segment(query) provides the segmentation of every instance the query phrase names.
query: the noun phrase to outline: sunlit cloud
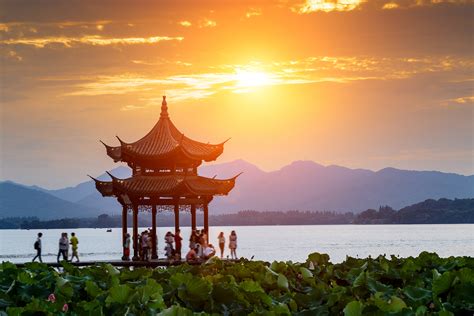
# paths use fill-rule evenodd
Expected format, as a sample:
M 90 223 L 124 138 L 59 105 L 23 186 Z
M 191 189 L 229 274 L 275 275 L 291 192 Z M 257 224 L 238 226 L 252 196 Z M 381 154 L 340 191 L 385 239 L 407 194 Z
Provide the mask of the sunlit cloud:
M 293 11 L 303 14 L 308 13 L 320 11 L 326 12 L 335 11 L 350 11 L 355 9 L 364 1 L 360 0 L 306 0 L 305 2 L 292 8 Z
M 72 47 L 76 45 L 89 45 L 96 46 L 119 45 L 151 44 L 155 44 L 164 41 L 181 41 L 185 38 L 181 37 L 160 36 L 148 37 L 137 37 L 115 38 L 109 38 L 97 35 L 87 35 L 80 37 L 67 37 L 65 36 L 30 38 L 8 39 L 0 40 L 0 44 L 13 45 L 22 45 L 33 46 L 37 48 L 45 48 L 47 45 L 56 44 L 64 45 L 66 47 Z
M 72 21 L 50 22 L 16 22 L 0 23 L 0 31 L 6 32 L 17 31 L 23 31 L 27 30 L 31 32 L 36 33 L 40 30 L 46 28 L 50 29 L 53 28 L 66 29 L 71 28 L 86 29 L 90 28 L 92 29 L 103 30 L 106 25 L 114 23 L 113 21 L 109 20 L 99 20 L 95 21 Z
M 468 105 L 473 106 L 474 104 L 474 96 L 461 96 L 463 97 L 459 97 L 443 101 L 441 104 L 445 106 L 460 105 Z
M 303 1 L 292 1 L 290 7 L 291 11 L 301 14 L 306 14 L 316 12 L 348 11 L 359 9 L 362 9 L 367 6 L 368 7 L 387 10 L 391 9 L 420 7 L 425 6 L 431 6 L 441 4 L 467 4 L 472 2 L 465 0 L 384 0 L 380 1 L 370 0 L 307 0 Z
M 23 60 L 23 57 L 18 54 L 18 53 L 13 50 L 8 50 L 3 53 L 2 54 L 2 55 L 11 60 L 14 60 L 20 62 Z
M 180 21 L 178 24 L 184 27 L 188 27 L 192 26 L 192 23 L 189 21 L 183 20 L 185 21 Z
M 162 65 L 166 65 L 168 64 L 181 66 L 188 67 L 192 66 L 192 63 L 181 61 L 180 60 L 176 61 L 171 61 L 163 59 L 156 59 L 154 60 L 148 60 L 150 61 L 144 60 L 134 60 L 130 61 L 134 64 L 141 65 L 153 66 Z
M 382 8 L 383 9 L 395 9 L 399 7 L 399 5 L 398 4 L 393 2 L 389 2 L 389 3 L 384 4 Z
M 421 74 L 450 71 L 464 69 L 474 69 L 474 62 L 468 59 L 457 59 L 449 57 L 413 58 L 340 57 L 319 56 L 302 59 L 269 63 L 255 62 L 243 65 L 234 65 L 230 64 L 211 67 L 213 72 L 207 72 L 187 74 L 172 74 L 159 77 L 129 73 L 115 75 L 94 77 L 72 86 L 72 91 L 66 93 L 65 96 L 91 96 L 104 95 L 143 94 L 160 89 L 164 90 L 176 97 L 175 100 L 198 99 L 206 98 L 220 92 L 247 93 L 269 86 L 311 84 L 324 82 L 342 84 L 358 81 L 375 80 L 402 80 Z M 449 101 L 458 103 L 472 102 L 472 98 L 462 98 Z M 132 61 L 138 64 L 154 65 L 140 61 Z M 130 106 L 127 110 L 138 109 Z M 159 63 L 170 62 L 164 60 Z M 152 98 L 147 101 L 152 102 Z
M 209 19 L 205 18 L 207 19 L 200 20 L 198 25 L 200 29 L 201 28 L 215 27 L 217 26 L 217 22 L 213 20 Z
M 251 8 L 246 12 L 245 17 L 248 18 L 249 18 L 262 15 L 262 13 L 261 9 L 255 8 Z
M 120 107 L 120 111 L 129 111 L 133 110 L 142 109 L 146 107 L 147 106 L 142 106 L 130 105 L 126 105 L 121 108 Z
M 9 30 L 9 29 L 8 25 L 4 23 L 0 23 L 0 32 L 8 32 Z

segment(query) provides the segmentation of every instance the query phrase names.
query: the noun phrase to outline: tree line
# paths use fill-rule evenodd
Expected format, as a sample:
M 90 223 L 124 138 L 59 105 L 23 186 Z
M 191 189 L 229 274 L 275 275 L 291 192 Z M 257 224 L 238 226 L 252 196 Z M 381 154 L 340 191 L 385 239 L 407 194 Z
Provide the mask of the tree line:
M 397 211 L 388 206 L 381 206 L 378 210 L 369 209 L 358 214 L 351 212 L 342 213 L 325 211 L 302 211 L 296 210 L 284 212 L 244 210 L 237 213 L 214 215 L 209 215 L 209 224 L 215 226 L 238 226 L 261 225 L 316 225 L 339 224 L 416 224 L 457 223 L 474 223 L 474 199 L 444 199 L 434 200 L 430 199 L 401 209 Z M 121 227 L 122 220 L 120 215 L 112 215 L 102 214 L 95 218 L 70 218 L 50 220 L 40 220 L 35 217 L 28 217 L 6 218 L 0 219 L 0 229 L 43 229 L 66 228 L 114 228 Z M 157 223 L 159 227 L 174 227 L 174 216 L 170 211 L 157 214 Z M 149 213 L 140 213 L 138 218 L 140 227 L 151 227 L 151 217 Z M 189 213 L 182 213 L 180 217 L 180 226 L 191 226 L 191 217 Z M 203 219 L 198 211 L 197 218 L 197 226 L 203 226 Z M 132 222 L 132 218 L 129 214 L 127 221 L 129 228 Z

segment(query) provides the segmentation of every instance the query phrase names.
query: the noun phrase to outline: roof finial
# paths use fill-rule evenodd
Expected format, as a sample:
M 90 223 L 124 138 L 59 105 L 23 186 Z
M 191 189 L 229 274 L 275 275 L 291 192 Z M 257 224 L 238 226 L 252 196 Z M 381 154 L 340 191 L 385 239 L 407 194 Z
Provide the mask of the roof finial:
M 162 104 L 161 108 L 161 112 L 160 116 L 162 117 L 166 117 L 170 116 L 168 114 L 168 109 L 166 100 L 166 96 L 163 96 Z

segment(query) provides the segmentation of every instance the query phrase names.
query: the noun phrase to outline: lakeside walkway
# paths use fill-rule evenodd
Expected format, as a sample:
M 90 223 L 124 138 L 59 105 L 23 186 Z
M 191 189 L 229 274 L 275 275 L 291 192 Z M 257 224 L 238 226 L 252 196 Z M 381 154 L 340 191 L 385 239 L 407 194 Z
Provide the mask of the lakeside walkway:
M 190 262 L 185 261 L 187 260 L 175 260 L 171 261 L 166 259 L 155 259 L 157 260 L 143 261 L 134 261 L 112 260 L 95 260 L 91 261 L 69 262 L 68 263 L 74 266 L 79 267 L 91 266 L 95 265 L 104 264 L 111 264 L 112 266 L 123 267 L 148 267 L 153 268 L 160 267 L 175 266 L 187 263 L 191 265 L 199 265 L 206 262 L 206 260 L 202 261 Z M 54 262 L 42 262 L 51 267 L 62 267 L 62 263 Z M 219 260 L 230 262 L 239 262 L 239 259 L 221 259 Z M 26 262 L 24 263 L 13 263 L 18 267 L 25 267 L 25 263 L 26 264 L 30 262 Z

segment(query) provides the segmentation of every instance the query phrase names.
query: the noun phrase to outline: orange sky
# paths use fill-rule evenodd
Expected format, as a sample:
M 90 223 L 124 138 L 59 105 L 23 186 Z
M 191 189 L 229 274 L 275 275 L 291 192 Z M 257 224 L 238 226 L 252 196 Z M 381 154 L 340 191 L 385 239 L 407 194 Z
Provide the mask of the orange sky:
M 166 94 L 171 118 L 182 131 L 194 139 L 216 143 L 232 137 L 218 163 L 242 158 L 270 171 L 296 160 L 313 160 L 323 164 L 335 164 L 356 168 L 378 169 L 389 166 L 408 169 L 437 170 L 469 174 L 474 174 L 474 78 L 472 2 L 452 0 L 422 1 L 401 0 L 335 1 L 239 1 L 239 5 L 229 1 L 102 1 L 17 1 L 0 1 L 1 14 L 0 33 L 2 80 L 1 103 L 0 178 L 52 188 L 75 184 L 86 179 L 86 174 L 98 174 L 117 166 L 107 157 L 99 139 L 112 145 L 117 143 L 115 134 L 127 141 L 133 141 L 144 135 L 158 119 L 162 93 Z

